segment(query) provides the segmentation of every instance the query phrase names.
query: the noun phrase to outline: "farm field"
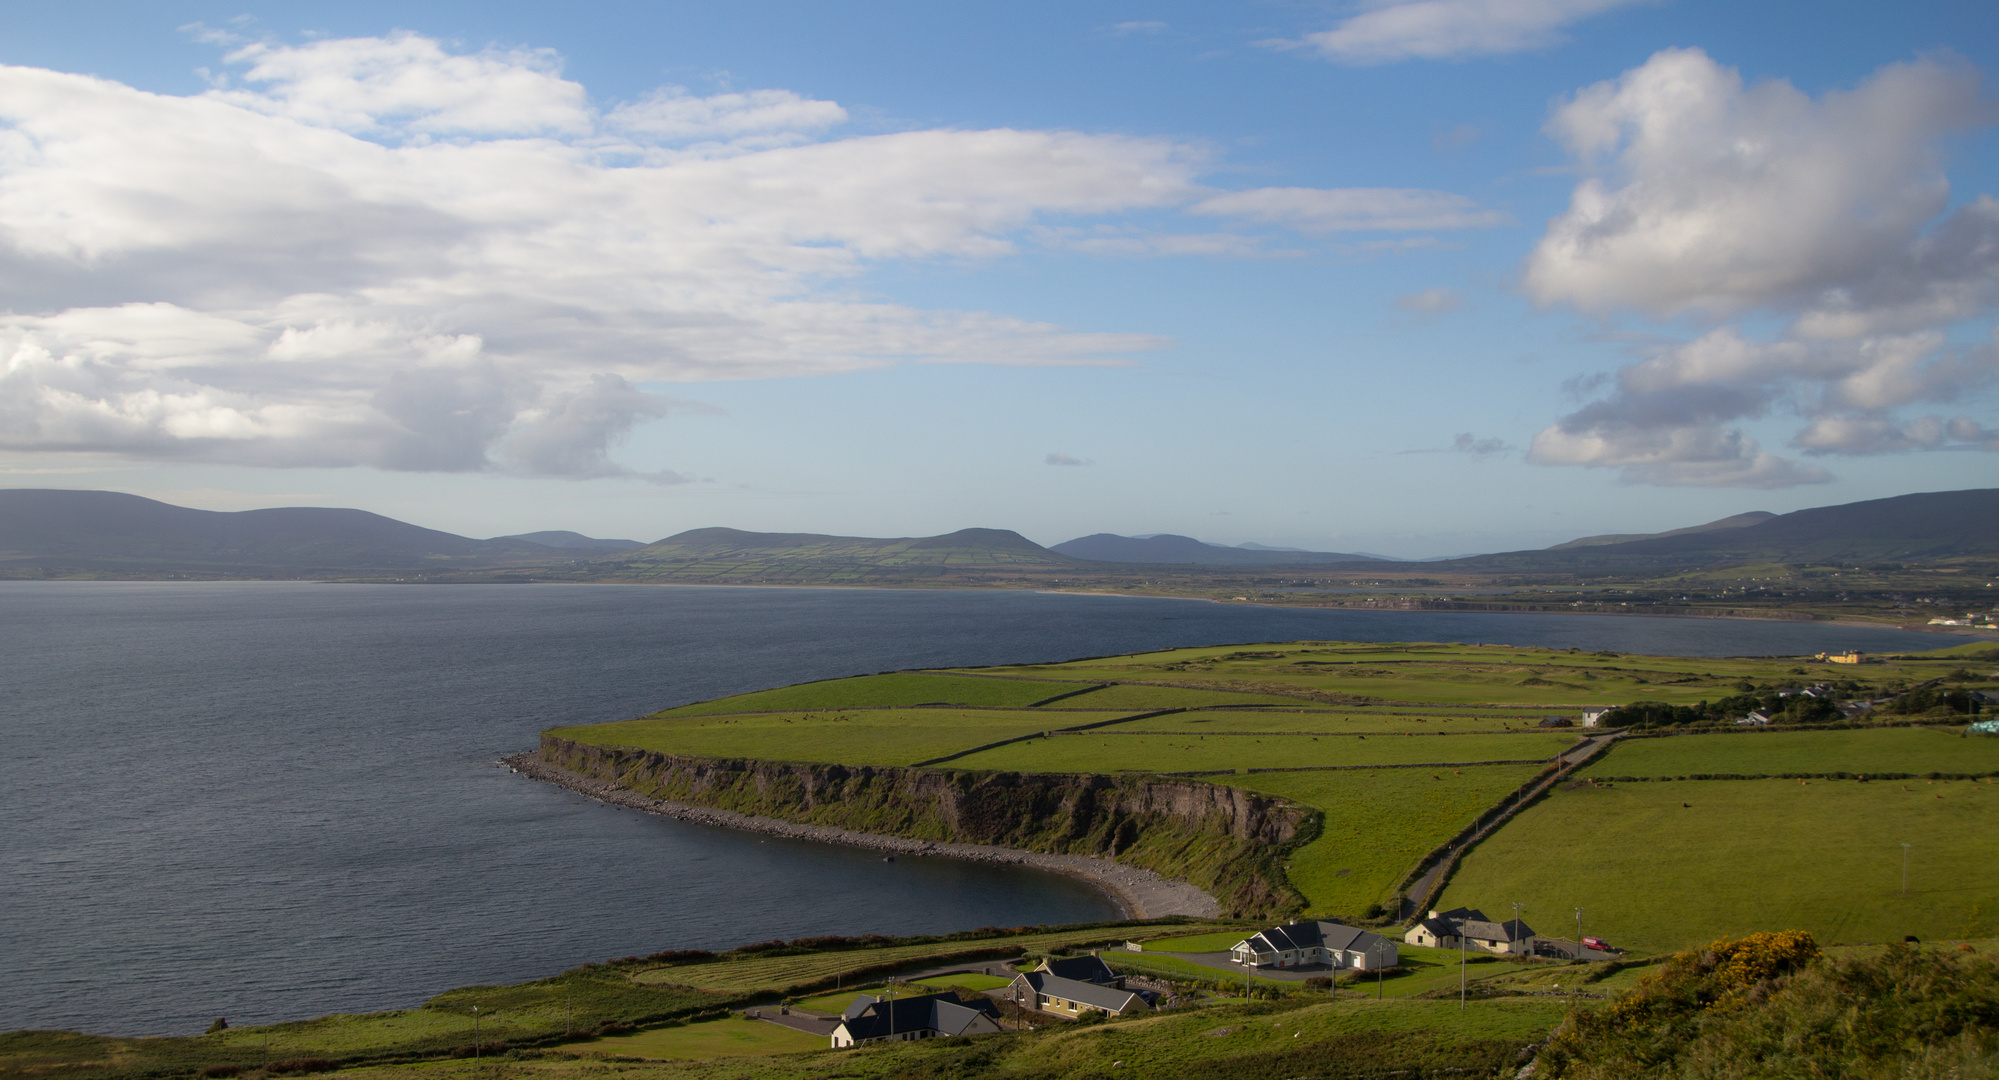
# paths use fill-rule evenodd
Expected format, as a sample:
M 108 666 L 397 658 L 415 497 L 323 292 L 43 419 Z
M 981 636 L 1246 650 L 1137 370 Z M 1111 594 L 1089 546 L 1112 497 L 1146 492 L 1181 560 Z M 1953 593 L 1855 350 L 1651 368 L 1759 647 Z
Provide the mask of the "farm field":
M 897 982 L 896 997 L 944 991 L 955 987 L 976 991 L 996 989 L 1009 985 L 1011 980 L 1004 977 L 968 972 Z M 864 994 L 879 998 L 885 988 L 879 982 L 797 1000 L 793 1006 L 807 1011 L 830 1014 L 842 1013 L 859 995 Z
M 1307 917 L 1364 918 L 1376 904 L 1389 906 L 1397 884 L 1423 855 L 1445 841 L 1510 792 L 1540 772 L 1536 765 L 1462 767 L 1438 774 L 1418 769 L 1259 773 L 1230 778 L 1231 785 L 1269 793 L 1324 811 L 1322 834 L 1292 854 L 1287 876 L 1307 899 Z
M 801 1031 L 760 1020 L 749 1020 L 737 1013 L 725 1018 L 682 1025 L 649 1029 L 628 1035 L 604 1037 L 574 1046 L 578 1052 L 668 1060 L 708 1060 L 722 1058 L 796 1053 L 827 1048 L 827 1039 Z
M 1480 713 L 1433 710 L 1420 713 L 1406 710 L 1370 709 L 1303 709 L 1279 708 L 1250 710 L 1202 710 L 1150 717 L 1111 729 L 1120 732 L 1252 733 L 1293 732 L 1312 734 L 1500 734 L 1528 731 L 1577 733 L 1580 729 L 1538 729 L 1538 723 L 1546 713 Z M 1572 711 L 1567 718 L 1577 719 Z
M 1999 917 L 1999 782 L 1712 780 L 1567 786 L 1524 811 L 1467 855 L 1437 906 L 1469 906 L 1505 917 L 1517 900 L 1529 925 L 1551 934 L 1573 934 L 1573 908 L 1584 907 L 1584 932 L 1607 938 L 1620 947 L 1655 952 L 1689 947 L 1724 936 L 1779 929 L 1807 929 L 1826 944 L 1895 941 L 1910 933 L 1927 940 L 1992 936 Z M 1901 893 L 1903 844 L 1908 842 L 1908 895 Z
M 1579 774 L 1599 778 L 1618 776 L 1677 776 L 1714 773 L 1759 774 L 1830 772 L 1881 773 L 1979 773 L 1999 771 L 1999 739 L 1961 737 L 1956 730 L 1913 728 L 1884 728 L 1855 730 L 1750 732 L 1622 739 Z
M 819 681 L 701 702 L 663 711 L 657 716 L 688 716 L 732 712 L 796 711 L 874 706 L 912 706 L 928 704 L 1021 708 L 1054 696 L 1085 688 L 1089 683 L 1040 682 L 1021 679 L 986 678 L 935 673 L 909 672 Z
M 682 717 L 653 717 L 603 724 L 553 728 L 551 734 L 595 743 L 713 757 L 743 757 L 792 761 L 833 761 L 853 765 L 908 765 L 994 741 L 1065 726 L 1119 718 L 1119 713 L 1046 713 L 1024 710 L 860 709 L 839 711 L 746 714 Z
M 1166 708 L 1193 708 L 1219 705 L 1268 703 L 1294 706 L 1308 703 L 1299 698 L 1287 695 L 1246 693 L 1190 688 L 1136 684 L 1115 684 L 1055 703 L 1057 707 L 1129 710 L 1133 713 Z
M 1535 734 L 1426 737 L 1405 734 L 1370 737 L 1290 735 L 1117 734 L 1114 728 L 1028 740 L 990 749 L 953 760 L 953 767 L 1051 773 L 1124 770 L 1161 773 L 1279 767 L 1401 765 L 1420 763 L 1550 759 L 1575 745 L 1574 735 Z

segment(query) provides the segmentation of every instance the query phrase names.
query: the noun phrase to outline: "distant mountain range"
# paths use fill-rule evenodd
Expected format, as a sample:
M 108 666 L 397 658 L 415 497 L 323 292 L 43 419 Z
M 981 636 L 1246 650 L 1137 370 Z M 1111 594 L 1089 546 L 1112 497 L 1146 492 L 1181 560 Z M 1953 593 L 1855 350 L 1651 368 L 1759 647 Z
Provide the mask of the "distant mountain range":
M 1095 561 L 1152 564 L 1240 566 L 1306 565 L 1313 564 L 1376 561 L 1374 557 L 1361 554 L 1314 552 L 1291 548 L 1276 548 L 1254 545 L 1227 547 L 1173 534 L 1160 534 L 1138 537 L 1099 533 L 1053 545 L 1049 550 L 1076 558 Z
M 505 571 L 542 579 L 883 584 L 958 581 L 995 584 L 1143 574 L 1146 566 L 1172 566 L 1222 573 L 1260 568 L 1369 573 L 1418 565 L 1359 554 L 1222 546 L 1170 534 L 1136 537 L 1096 534 L 1045 548 L 1008 529 L 972 528 L 934 537 L 872 538 L 708 528 L 686 531 L 649 544 L 553 530 L 480 540 L 424 528 L 356 509 L 286 508 L 231 512 L 196 510 L 111 491 L 0 490 L 0 577 L 77 573 L 143 577 L 183 574 L 247 577 L 446 577 Z M 1910 495 L 1776 515 L 1758 512 L 1664 533 L 1586 537 L 1550 548 L 1422 562 L 1424 573 L 1651 575 L 1701 567 L 1763 563 L 1893 562 L 1921 564 L 1968 557 L 1999 557 L 1999 488 Z
M 334 508 L 280 508 L 230 512 L 198 510 L 116 492 L 39 489 L 0 489 L 0 569 L 40 568 L 135 573 L 162 571 L 258 576 L 335 576 L 358 571 L 418 571 L 476 569 L 573 558 L 578 543 L 640 546 L 630 541 L 595 541 L 575 533 L 529 534 L 574 539 L 563 544 L 542 543 L 525 536 L 479 540 L 421 527 L 365 511 Z

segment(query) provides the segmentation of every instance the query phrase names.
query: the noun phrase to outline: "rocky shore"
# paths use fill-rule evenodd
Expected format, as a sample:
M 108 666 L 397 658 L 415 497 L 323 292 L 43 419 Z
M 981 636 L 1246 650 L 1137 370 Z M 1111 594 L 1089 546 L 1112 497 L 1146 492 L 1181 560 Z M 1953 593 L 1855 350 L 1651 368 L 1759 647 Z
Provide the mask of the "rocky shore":
M 1047 854 L 987 845 L 935 842 L 806 824 L 657 799 L 552 765 L 532 751 L 503 758 L 501 763 L 521 774 L 560 786 L 604 803 L 701 824 L 858 847 L 892 855 L 935 856 L 1024 866 L 1068 875 L 1100 889 L 1129 918 L 1153 918 L 1176 915 L 1213 919 L 1221 913 L 1217 899 L 1188 882 L 1167 879 L 1149 870 L 1089 856 Z

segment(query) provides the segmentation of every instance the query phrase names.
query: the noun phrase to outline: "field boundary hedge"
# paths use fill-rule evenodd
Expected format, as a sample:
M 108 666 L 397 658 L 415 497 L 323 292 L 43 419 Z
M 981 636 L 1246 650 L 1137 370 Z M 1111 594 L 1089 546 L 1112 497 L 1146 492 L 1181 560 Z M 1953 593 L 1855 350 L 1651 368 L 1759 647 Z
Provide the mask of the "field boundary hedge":
M 1601 784 L 1674 781 L 1809 779 L 1872 781 L 1911 780 L 1977 780 L 1999 777 L 1999 771 L 1976 773 L 1950 773 L 1934 771 L 1924 773 L 1831 771 L 1827 772 L 1796 772 L 1749 774 L 1723 773 L 1704 773 L 1679 775 L 1596 777 L 1592 781 Z
M 924 768 L 959 759 L 973 754 L 1019 742 L 1061 734 L 1070 734 L 1107 726 L 1180 713 L 1188 710 L 1182 708 L 1170 708 L 1059 728 L 1052 728 L 1039 732 L 1011 737 L 911 764 L 908 768 Z

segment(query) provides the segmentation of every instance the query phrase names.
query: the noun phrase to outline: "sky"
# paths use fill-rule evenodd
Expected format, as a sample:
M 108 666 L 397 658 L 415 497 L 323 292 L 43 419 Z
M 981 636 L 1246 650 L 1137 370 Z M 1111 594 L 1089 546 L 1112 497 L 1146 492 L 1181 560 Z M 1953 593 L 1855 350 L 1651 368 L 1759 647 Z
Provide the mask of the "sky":
M 475 537 L 555 528 L 648 541 L 701 526 L 885 536 L 1010 527 L 1045 545 L 1100 531 L 1420 557 L 1506 550 L 1922 491 L 1999 486 L 1999 4 L 1691 0 L 1365 0 L 1337 3 L 241 3 L 0 3 L 0 486 L 111 489 L 197 507 L 352 506 Z

